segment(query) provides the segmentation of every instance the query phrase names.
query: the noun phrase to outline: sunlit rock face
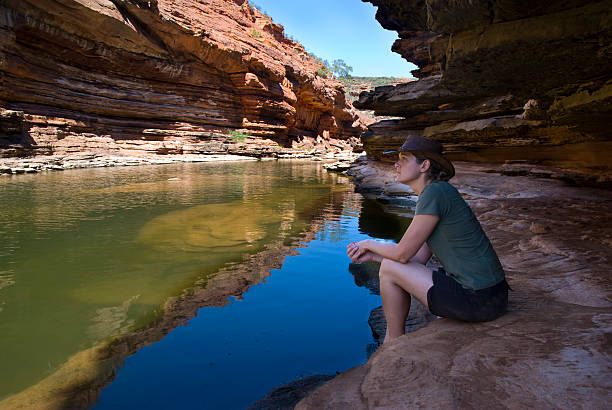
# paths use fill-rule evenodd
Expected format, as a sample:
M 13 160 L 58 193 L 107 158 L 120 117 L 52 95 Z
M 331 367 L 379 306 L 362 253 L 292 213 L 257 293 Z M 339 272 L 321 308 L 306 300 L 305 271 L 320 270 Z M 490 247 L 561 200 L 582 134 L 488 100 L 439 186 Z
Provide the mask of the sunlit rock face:
M 364 147 L 371 158 L 379 158 L 381 152 L 397 145 L 407 133 L 423 135 L 446 143 L 453 159 L 488 161 L 510 160 L 562 167 L 556 160 L 571 157 L 574 150 L 570 144 L 590 143 L 590 165 L 565 169 L 565 176 L 570 179 L 610 183 L 612 172 L 605 159 L 611 152 L 608 124 L 612 109 L 612 88 L 610 40 L 612 33 L 612 1 L 562 1 L 534 2 L 520 0 L 468 1 L 368 0 L 379 8 L 376 17 L 384 28 L 397 31 L 400 37 L 393 46 L 393 50 L 420 67 L 412 73 L 420 80 L 392 87 L 383 87 L 361 95 L 355 106 L 364 109 L 374 109 L 377 115 L 394 115 L 405 119 L 381 122 L 371 127 L 374 134 L 364 140 Z M 477 153 L 490 148 L 513 148 L 505 155 L 488 156 Z M 548 148 L 537 154 L 542 146 L 568 147 L 551 155 Z
M 343 86 L 338 82 L 315 75 L 321 63 L 309 57 L 300 44 L 284 36 L 282 27 L 243 0 L 119 0 L 46 0 L 38 1 L 6 0 L 0 6 L 0 148 L 10 155 L 105 149 L 115 152 L 130 150 L 163 154 L 222 152 L 219 142 L 232 130 L 240 129 L 244 134 L 287 146 L 304 136 L 342 139 L 359 135 L 363 128 L 350 104 L 346 103 Z

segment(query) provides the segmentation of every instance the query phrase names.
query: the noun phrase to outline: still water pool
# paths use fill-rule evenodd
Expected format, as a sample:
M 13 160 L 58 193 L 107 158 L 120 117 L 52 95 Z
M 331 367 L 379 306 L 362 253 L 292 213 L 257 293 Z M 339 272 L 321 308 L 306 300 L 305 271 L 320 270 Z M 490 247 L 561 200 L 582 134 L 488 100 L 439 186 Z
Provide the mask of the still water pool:
M 313 374 L 334 374 L 364 362 L 374 343 L 367 321 L 371 310 L 380 305 L 380 299 L 349 272 L 346 243 L 371 236 L 396 240 L 410 220 L 384 213 L 381 207 L 353 193 L 347 180 L 307 161 L 176 164 L 172 165 L 132 168 L 95 169 L 0 178 L 0 398 L 11 404 L 48 397 L 46 390 L 74 391 L 74 383 L 94 385 L 87 395 L 97 408 L 246 408 L 278 385 Z M 111 346 L 92 371 L 86 362 L 73 363 L 82 351 L 104 345 Z M 100 363 L 113 363 L 111 373 L 102 372 Z M 96 402 L 97 391 L 106 384 Z

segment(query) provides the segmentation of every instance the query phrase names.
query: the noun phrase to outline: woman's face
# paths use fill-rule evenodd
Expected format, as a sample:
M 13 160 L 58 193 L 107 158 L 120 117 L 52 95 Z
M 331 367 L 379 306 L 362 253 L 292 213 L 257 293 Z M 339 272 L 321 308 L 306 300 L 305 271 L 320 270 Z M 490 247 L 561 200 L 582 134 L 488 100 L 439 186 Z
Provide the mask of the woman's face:
M 408 184 L 413 181 L 419 178 L 421 174 L 421 164 L 418 163 L 414 155 L 410 153 L 401 153 L 395 165 L 397 174 L 396 177 L 396 181 L 400 183 Z

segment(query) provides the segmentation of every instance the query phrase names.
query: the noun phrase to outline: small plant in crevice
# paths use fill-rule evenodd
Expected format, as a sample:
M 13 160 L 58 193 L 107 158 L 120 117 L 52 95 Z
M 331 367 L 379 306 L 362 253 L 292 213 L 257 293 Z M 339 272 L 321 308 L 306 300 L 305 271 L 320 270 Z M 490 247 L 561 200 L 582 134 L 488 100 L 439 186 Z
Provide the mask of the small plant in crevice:
M 262 36 L 261 32 L 254 28 L 253 28 L 250 34 L 253 38 L 261 38 Z
M 237 130 L 231 130 L 230 132 L 229 130 L 229 135 L 232 140 L 236 142 L 244 141 L 249 135 L 244 132 L 245 131 Z

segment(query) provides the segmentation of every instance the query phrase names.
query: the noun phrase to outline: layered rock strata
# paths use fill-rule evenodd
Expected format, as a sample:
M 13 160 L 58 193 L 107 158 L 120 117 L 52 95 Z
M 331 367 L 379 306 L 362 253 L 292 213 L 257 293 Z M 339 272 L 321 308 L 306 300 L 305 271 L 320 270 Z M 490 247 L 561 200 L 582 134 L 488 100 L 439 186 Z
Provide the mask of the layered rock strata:
M 224 145 L 249 136 L 253 145 L 291 147 L 291 143 L 314 138 L 345 140 L 360 133 L 363 129 L 357 115 L 345 99 L 343 86 L 337 81 L 320 77 L 316 73 L 322 62 L 310 57 L 300 44 L 283 36 L 283 27 L 242 0 L 92 0 L 6 0 L 0 6 L 0 155 L 59 154 L 83 151 L 95 152 L 159 154 L 222 153 L 233 150 Z
M 567 179 L 606 184 L 612 182 L 612 170 L 607 159 L 612 152 L 609 122 L 612 112 L 612 53 L 610 49 L 612 30 L 612 0 L 528 2 L 520 0 L 506 0 L 458 2 L 430 1 L 368 0 L 379 8 L 376 17 L 385 29 L 396 30 L 399 36 L 392 49 L 420 68 L 412 73 L 418 81 L 362 93 L 355 107 L 374 110 L 377 115 L 395 115 L 405 119 L 378 122 L 370 127 L 371 133 L 362 141 L 370 158 L 379 158 L 382 152 L 401 143 L 407 133 L 434 138 L 446 144 L 451 159 L 490 162 L 521 161 L 534 165 L 552 166 Z M 587 152 L 580 164 L 565 164 L 575 151 Z
M 499 319 L 485 323 L 464 323 L 448 319 L 439 319 L 382 347 L 364 364 L 341 374 L 298 403 L 295 409 L 361 409 L 384 408 L 402 409 L 423 408 L 606 408 L 611 386 L 609 374 L 610 333 L 612 329 L 612 278 L 610 274 L 612 235 L 609 208 L 612 204 L 610 190 L 586 188 L 569 188 L 558 181 L 491 174 L 477 165 L 460 163 L 453 181 L 475 212 L 497 251 L 510 283 L 509 311 Z M 373 189 L 393 180 L 394 172 L 390 166 L 372 162 L 373 167 L 363 163 L 355 172 L 360 188 Z M 555 203 L 555 212 L 551 212 L 550 203 Z

